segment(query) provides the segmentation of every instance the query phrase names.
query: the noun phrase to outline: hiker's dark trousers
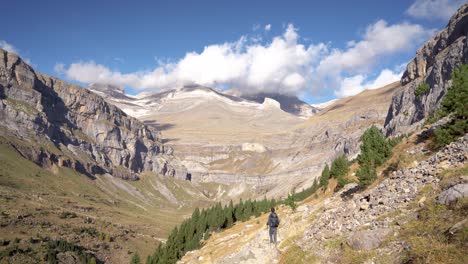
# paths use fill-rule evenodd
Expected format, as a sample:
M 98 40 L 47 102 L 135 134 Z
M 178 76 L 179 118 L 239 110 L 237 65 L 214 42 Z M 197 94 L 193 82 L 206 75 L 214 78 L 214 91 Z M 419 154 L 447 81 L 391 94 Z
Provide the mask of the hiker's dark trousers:
M 276 245 L 277 241 L 277 227 L 270 227 L 269 231 L 270 243 L 275 243 Z

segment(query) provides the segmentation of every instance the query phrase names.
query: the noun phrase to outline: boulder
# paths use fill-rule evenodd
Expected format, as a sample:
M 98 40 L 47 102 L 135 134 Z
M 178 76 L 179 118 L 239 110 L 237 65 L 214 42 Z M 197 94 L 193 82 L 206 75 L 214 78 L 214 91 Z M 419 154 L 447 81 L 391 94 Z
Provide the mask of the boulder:
M 392 229 L 387 229 L 365 230 L 357 231 L 350 234 L 346 241 L 348 245 L 352 248 L 356 250 L 371 250 L 379 247 L 383 240 L 392 234 Z
M 458 200 L 456 199 L 468 197 L 468 186 L 467 182 L 462 184 L 458 184 L 453 186 L 439 194 L 438 199 L 437 197 L 437 202 L 448 205 L 452 202 Z

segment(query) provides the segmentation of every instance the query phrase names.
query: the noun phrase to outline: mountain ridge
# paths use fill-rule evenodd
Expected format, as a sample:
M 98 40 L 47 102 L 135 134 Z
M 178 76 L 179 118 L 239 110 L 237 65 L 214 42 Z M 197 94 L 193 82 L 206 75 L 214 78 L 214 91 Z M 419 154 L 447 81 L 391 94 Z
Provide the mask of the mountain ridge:
M 177 160 L 172 157 L 172 149 L 165 146 L 161 143 L 157 131 L 146 126 L 138 120 L 128 116 L 119 109 L 106 103 L 102 98 L 78 86 L 70 84 L 50 76 L 37 73 L 18 56 L 0 49 L 0 84 L 0 92 L 2 99 L 0 105 L 0 115 L 4 121 L 1 125 L 2 128 L 29 142 L 45 140 L 46 144 L 50 145 L 50 149 L 24 143 L 20 153 L 39 164 L 46 166 L 70 166 L 89 175 L 97 173 L 111 172 L 113 175 L 129 179 L 138 179 L 137 173 L 144 171 L 153 171 L 166 175 L 185 177 L 183 167 L 177 165 Z M 174 161 L 175 167 L 169 164 L 168 160 Z

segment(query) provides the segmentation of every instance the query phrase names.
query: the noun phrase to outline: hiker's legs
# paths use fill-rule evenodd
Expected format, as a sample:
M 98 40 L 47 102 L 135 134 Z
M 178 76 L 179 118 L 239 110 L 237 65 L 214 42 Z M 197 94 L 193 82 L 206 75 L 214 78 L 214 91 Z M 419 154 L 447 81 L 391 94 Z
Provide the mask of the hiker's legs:
M 277 230 L 275 227 L 273 235 L 273 239 L 275 246 L 277 243 Z
M 270 228 L 269 231 L 270 243 L 275 243 L 276 245 L 277 241 L 277 228 Z

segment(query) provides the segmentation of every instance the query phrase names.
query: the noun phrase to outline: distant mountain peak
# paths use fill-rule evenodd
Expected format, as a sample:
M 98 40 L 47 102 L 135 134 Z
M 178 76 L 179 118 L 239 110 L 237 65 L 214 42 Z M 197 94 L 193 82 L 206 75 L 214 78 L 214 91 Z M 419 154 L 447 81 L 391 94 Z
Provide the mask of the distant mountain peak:
M 276 101 L 280 104 L 280 108 L 284 111 L 303 118 L 307 118 L 312 116 L 316 114 L 319 110 L 313 106 L 308 104 L 304 102 L 294 95 L 288 95 L 277 93 L 273 93 L 259 92 L 261 93 L 243 94 L 239 97 L 249 100 L 254 101 L 259 103 L 263 103 L 267 97 Z

